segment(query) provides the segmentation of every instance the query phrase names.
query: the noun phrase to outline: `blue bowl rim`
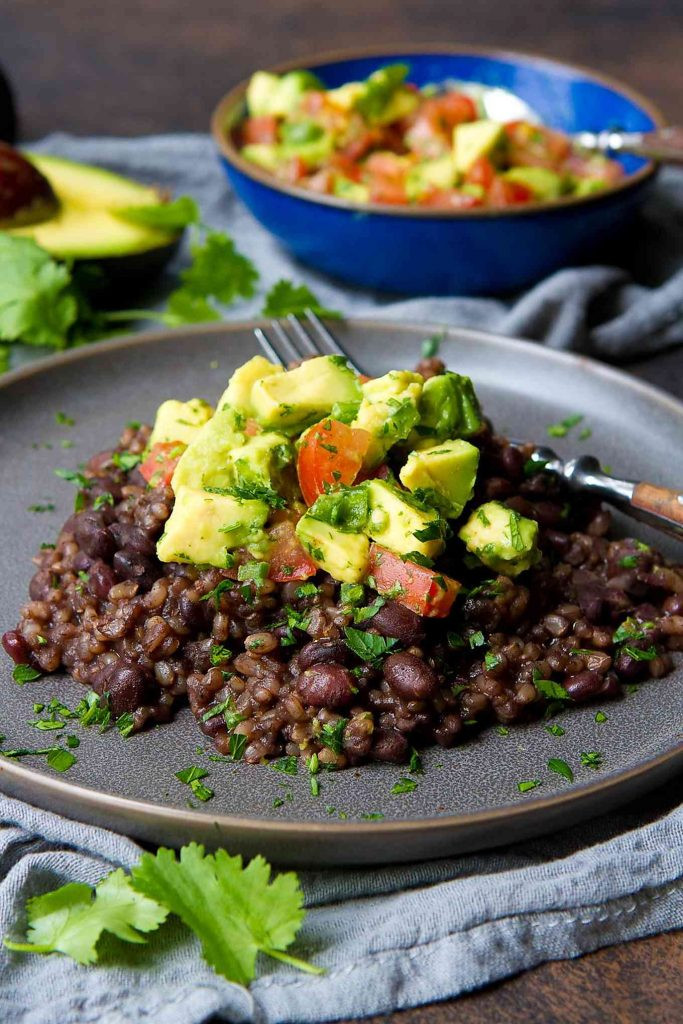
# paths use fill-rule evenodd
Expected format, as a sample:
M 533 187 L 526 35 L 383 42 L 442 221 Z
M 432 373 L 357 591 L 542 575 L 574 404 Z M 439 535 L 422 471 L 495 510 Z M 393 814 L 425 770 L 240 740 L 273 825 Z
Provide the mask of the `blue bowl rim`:
M 238 172 L 272 190 L 315 205 L 331 207 L 358 215 L 358 213 L 432 220 L 504 217 L 523 217 L 546 211 L 559 211 L 603 202 L 612 197 L 643 184 L 657 173 L 658 165 L 650 160 L 639 170 L 626 176 L 621 182 L 602 191 L 583 196 L 568 196 L 564 198 L 498 209 L 482 207 L 463 210 L 436 210 L 430 208 L 373 203 L 357 203 L 334 196 L 320 194 L 281 181 L 242 157 L 224 126 L 239 104 L 243 104 L 249 79 L 243 79 L 221 98 L 213 111 L 210 124 L 212 137 L 222 157 Z M 577 73 L 618 93 L 645 111 L 658 128 L 665 127 L 666 120 L 659 108 L 648 99 L 619 80 L 586 67 L 520 51 L 454 44 L 386 44 L 382 46 L 339 49 L 272 65 L 262 70 L 278 74 L 302 68 L 316 69 L 327 64 L 360 58 L 435 55 L 472 55 L 504 60 L 516 60 L 542 68 L 555 69 Z

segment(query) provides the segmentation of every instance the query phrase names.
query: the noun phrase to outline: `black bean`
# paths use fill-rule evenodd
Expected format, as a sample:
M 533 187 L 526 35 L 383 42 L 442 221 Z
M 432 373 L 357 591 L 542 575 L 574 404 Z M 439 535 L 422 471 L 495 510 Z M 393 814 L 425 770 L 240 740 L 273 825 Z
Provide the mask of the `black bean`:
M 523 475 L 524 459 L 523 455 L 519 448 L 509 445 L 503 449 L 501 460 L 507 476 L 514 480 L 520 479 Z
M 32 578 L 29 585 L 29 595 L 32 600 L 41 601 L 46 600 L 52 587 L 52 573 L 46 569 L 40 569 Z
M 439 682 L 436 674 L 427 663 L 414 655 L 406 653 L 396 653 L 389 656 L 384 663 L 383 668 L 384 678 L 394 692 L 404 699 L 411 700 L 418 700 L 425 699 L 433 695 L 438 688 Z
M 117 717 L 125 712 L 131 712 L 145 703 L 148 695 L 148 680 L 141 668 L 131 662 L 121 659 L 105 666 L 96 676 L 93 685 L 95 690 L 100 694 L 109 693 L 109 706 L 113 715 Z
M 434 737 L 437 743 L 443 747 L 449 747 L 453 745 L 458 737 L 463 731 L 463 723 L 460 715 L 453 713 L 448 713 L 443 716 L 438 724 L 434 729 Z
M 153 554 L 155 550 L 155 544 L 151 537 L 143 530 L 134 524 L 117 522 L 112 524 L 109 528 L 110 533 L 114 539 L 117 547 L 121 549 L 125 549 L 147 555 Z
M 112 568 L 102 561 L 95 561 L 91 566 L 88 573 L 88 589 L 92 595 L 101 600 L 105 600 L 107 598 L 109 591 L 117 582 L 116 576 Z
M 207 612 L 207 608 L 208 602 L 201 602 L 197 594 L 191 595 L 186 591 L 183 591 L 178 600 L 177 606 L 178 616 L 186 627 L 190 628 L 199 628 L 204 622 Z M 210 615 L 211 610 L 209 607 L 208 611 Z
M 309 642 L 299 651 L 297 659 L 298 667 L 303 671 L 315 664 L 335 662 L 343 664 L 347 661 L 350 651 L 344 640 L 326 638 Z
M 388 600 L 375 615 L 362 624 L 361 628 L 370 628 L 385 636 L 399 639 L 401 643 L 407 646 L 418 643 L 424 639 L 425 633 L 425 626 L 424 619 L 413 611 L 394 601 Z
M 112 562 L 113 568 L 119 577 L 126 580 L 131 580 L 139 584 L 141 590 L 149 590 L 160 574 L 159 568 L 152 559 L 147 556 L 134 551 L 124 550 L 115 552 Z
M 683 615 L 683 593 L 676 593 L 667 597 L 663 603 L 662 608 L 666 616 L 674 616 Z
M 115 548 L 115 543 L 106 526 L 103 512 L 89 509 L 74 517 L 74 534 L 77 542 L 83 551 L 93 558 L 98 558 L 106 561 L 110 560 Z
M 17 664 L 23 664 L 27 662 L 29 655 L 29 647 L 21 634 L 16 630 L 9 630 L 4 633 L 2 637 L 2 645 L 8 656 Z
M 409 745 L 405 737 L 395 729 L 379 729 L 375 734 L 372 749 L 372 755 L 376 760 L 394 763 L 402 763 L 407 760 Z
M 585 670 L 567 678 L 563 681 L 563 685 L 567 693 L 575 702 L 579 703 L 593 699 L 600 694 L 603 684 L 603 677 L 599 673 L 589 670 Z
M 647 663 L 642 660 L 638 660 L 622 649 L 616 656 L 614 660 L 614 669 L 618 677 L 628 682 L 634 682 L 642 678 L 647 674 Z
M 318 707 L 338 708 L 346 706 L 352 702 L 354 695 L 354 678 L 350 671 L 343 666 L 332 662 L 313 664 L 296 679 L 296 689 L 304 703 Z

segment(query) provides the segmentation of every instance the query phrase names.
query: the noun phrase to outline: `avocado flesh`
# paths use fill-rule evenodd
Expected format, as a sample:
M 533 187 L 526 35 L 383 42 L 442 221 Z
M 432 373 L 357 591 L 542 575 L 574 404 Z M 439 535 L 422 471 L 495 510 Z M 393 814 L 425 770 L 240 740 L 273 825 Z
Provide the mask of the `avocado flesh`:
M 400 474 L 400 481 L 418 497 L 436 507 L 447 517 L 457 518 L 472 496 L 479 463 L 479 449 L 462 439 L 452 439 L 430 448 L 411 452 Z
M 140 254 L 169 247 L 169 253 L 175 248 L 179 236 L 143 225 L 130 223 L 117 216 L 115 211 L 124 207 L 158 205 L 163 199 L 157 190 L 96 167 L 77 163 L 58 157 L 28 153 L 28 158 L 50 184 L 59 202 L 59 207 L 55 215 L 39 223 L 12 229 L 9 233 L 31 238 L 53 256 L 60 259 L 91 260 Z
M 485 120 L 456 124 L 453 135 L 453 151 L 456 171 L 461 174 L 466 174 L 478 159 L 490 156 L 492 152 L 504 138 L 504 126 L 496 122 Z
M 525 517 L 497 501 L 490 501 L 478 507 L 457 534 L 469 551 L 477 557 L 483 564 L 497 572 L 513 577 L 533 566 L 541 558 L 537 547 L 538 525 L 535 521 Z

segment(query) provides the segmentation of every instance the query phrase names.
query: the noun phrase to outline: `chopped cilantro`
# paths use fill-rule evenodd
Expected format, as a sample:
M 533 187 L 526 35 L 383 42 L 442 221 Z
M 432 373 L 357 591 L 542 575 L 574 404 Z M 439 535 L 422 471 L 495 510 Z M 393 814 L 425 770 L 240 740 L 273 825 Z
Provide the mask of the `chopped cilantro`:
M 319 591 L 319 587 L 313 583 L 305 583 L 296 588 L 295 595 L 298 598 L 305 598 L 317 595 Z
M 347 626 L 345 630 L 346 644 L 359 658 L 372 664 L 377 664 L 389 653 L 398 646 L 398 640 L 394 638 L 389 638 L 369 633 Z
M 142 462 L 142 455 L 127 451 L 113 453 L 112 459 L 112 463 L 119 469 L 125 472 L 129 472 Z
M 558 423 L 553 424 L 547 427 L 548 436 L 560 438 L 565 437 L 573 427 L 579 424 L 584 418 L 582 414 L 576 414 L 566 418 Z
M 234 584 L 234 580 L 226 579 L 228 580 L 223 580 L 213 589 L 201 597 L 201 601 L 213 600 L 216 609 L 219 609 L 221 596 L 225 591 L 230 589 Z
M 403 777 L 393 785 L 390 792 L 394 795 L 398 795 L 412 792 L 417 788 L 418 784 L 416 780 L 407 777 Z
M 328 318 L 341 318 L 341 313 L 324 307 L 306 285 L 295 286 L 290 280 L 280 279 L 272 287 L 267 294 L 262 312 L 263 317 L 280 318 L 290 314 L 299 315 L 304 313 L 308 310 L 320 316 Z
M 502 736 L 508 736 L 510 731 L 507 727 L 500 725 L 495 729 L 497 733 Z
M 97 496 L 93 504 L 94 510 L 99 510 L 104 507 L 114 505 L 114 496 L 109 492 L 104 492 Z
M 116 727 L 118 731 L 123 738 L 128 738 L 134 730 L 135 724 L 134 717 L 131 712 L 125 712 L 116 719 Z
M 525 793 L 534 789 L 541 785 L 541 780 L 535 779 L 537 780 L 527 780 L 521 781 L 517 783 L 517 788 L 520 793 Z
M 502 657 L 493 653 L 489 651 L 485 656 L 484 663 L 487 670 L 492 670 L 498 667 L 502 662 Z
M 581 766 L 585 767 L 589 767 L 597 770 L 603 766 L 604 756 L 601 752 L 591 751 L 593 752 L 582 752 L 580 755 Z
M 382 820 L 385 816 L 382 812 L 365 812 L 360 815 L 361 820 L 372 821 L 378 820 Z
M 232 651 L 225 646 L 220 644 L 212 644 L 209 652 L 210 662 L 212 666 L 218 666 L 229 660 L 232 656 Z
M 543 679 L 537 669 L 533 670 L 533 682 L 539 694 L 555 701 L 569 701 L 572 699 L 563 686 L 555 681 L 548 679 Z
M 290 775 L 296 775 L 298 770 L 298 758 L 294 755 L 288 755 L 270 763 L 270 767 L 274 770 L 280 772 Z
M 572 782 L 574 778 L 573 771 L 567 762 L 558 758 L 551 758 L 548 762 L 548 769 L 553 772 L 562 776 L 570 782 Z
M 55 420 L 57 424 L 71 427 L 75 425 L 76 422 L 74 418 L 61 411 L 55 412 Z
M 547 731 L 552 735 L 559 737 L 565 735 L 565 729 L 556 723 L 554 723 L 545 726 L 546 731 Z
M 422 359 L 430 359 L 434 357 L 438 354 L 441 344 L 445 336 L 445 332 L 436 333 L 422 341 L 421 348 Z
M 230 756 L 233 761 L 238 761 L 242 759 L 248 742 L 248 737 L 244 734 L 232 733 L 229 738 L 229 752 Z
M 383 597 L 378 596 L 369 606 L 354 608 L 352 612 L 353 621 L 357 624 L 362 623 L 375 616 L 380 609 L 385 605 L 386 601 Z
M 467 637 L 469 646 L 473 650 L 486 645 L 486 640 L 482 631 L 475 631 Z
M 182 783 L 188 785 L 193 795 L 202 802 L 206 802 L 214 796 L 214 791 L 203 784 L 201 780 L 210 774 L 206 769 L 196 766 L 191 766 L 176 773 L 176 778 Z
M 63 748 L 57 747 L 51 750 L 47 755 L 47 763 L 51 768 L 59 773 L 65 773 L 76 763 L 77 759 L 69 750 Z
M 598 711 L 595 715 L 595 723 L 603 723 L 608 720 L 608 716 L 602 711 Z
M 348 720 L 345 718 L 341 718 L 333 723 L 328 722 L 323 725 L 319 737 L 320 742 L 336 754 L 341 754 L 343 747 L 344 735 Z
M 423 768 L 422 759 L 418 751 L 413 747 L 411 750 L 410 758 L 408 767 L 408 771 L 410 774 L 419 775 L 423 774 Z
M 27 682 L 33 681 L 41 678 L 42 672 L 27 664 L 18 664 L 14 666 L 12 673 L 13 680 L 20 685 L 24 685 Z

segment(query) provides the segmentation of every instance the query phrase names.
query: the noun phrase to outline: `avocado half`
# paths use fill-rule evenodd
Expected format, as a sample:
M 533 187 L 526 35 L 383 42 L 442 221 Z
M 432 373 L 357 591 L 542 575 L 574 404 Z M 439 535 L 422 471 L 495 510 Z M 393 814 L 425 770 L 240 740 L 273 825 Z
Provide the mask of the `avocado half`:
M 40 222 L 10 229 L 9 233 L 33 239 L 55 258 L 86 263 L 96 266 L 101 282 L 100 291 L 109 291 L 111 286 L 127 285 L 131 287 L 142 283 L 160 271 L 177 250 L 182 233 L 168 233 L 155 228 L 130 222 L 116 216 L 115 210 L 127 207 L 157 205 L 166 199 L 161 191 L 95 166 L 78 163 L 60 157 L 29 153 L 24 155 L 48 181 L 58 201 L 57 212 Z

